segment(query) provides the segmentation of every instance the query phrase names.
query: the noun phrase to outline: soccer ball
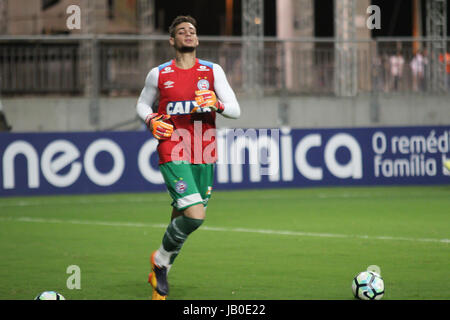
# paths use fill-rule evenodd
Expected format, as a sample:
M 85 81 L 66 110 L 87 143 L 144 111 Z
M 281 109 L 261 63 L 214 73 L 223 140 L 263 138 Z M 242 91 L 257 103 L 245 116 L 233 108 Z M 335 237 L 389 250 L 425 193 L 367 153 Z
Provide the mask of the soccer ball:
M 378 274 L 372 271 L 362 271 L 353 279 L 352 286 L 353 295 L 357 298 L 363 300 L 379 300 L 383 297 L 384 293 L 384 282 L 382 277 Z
M 37 296 L 36 296 L 35 300 L 65 300 L 65 298 L 60 294 L 54 291 L 46 291 L 41 293 Z

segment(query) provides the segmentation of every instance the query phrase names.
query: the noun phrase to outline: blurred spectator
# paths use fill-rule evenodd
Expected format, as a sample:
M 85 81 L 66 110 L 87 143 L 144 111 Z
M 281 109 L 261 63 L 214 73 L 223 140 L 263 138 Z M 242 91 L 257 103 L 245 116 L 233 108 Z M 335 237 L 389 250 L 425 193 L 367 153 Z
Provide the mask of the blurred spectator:
M 372 63 L 372 91 L 378 91 L 382 90 L 383 86 L 384 72 L 382 57 L 378 55 L 374 55 Z
M 390 63 L 390 72 L 392 79 L 393 90 L 397 91 L 399 88 L 400 79 L 401 79 L 403 73 L 404 59 L 400 51 L 397 51 L 397 54 L 391 56 L 389 61 Z
M 3 107 L 0 99 L 0 132 L 5 131 L 11 131 L 12 127 L 7 123 L 6 117 L 3 111 Z
M 424 90 L 424 79 L 425 71 L 426 59 L 422 54 L 422 53 L 419 49 L 414 56 L 410 63 L 411 71 L 412 71 L 413 91 L 416 91 L 415 92 Z
M 422 52 L 422 56 L 423 54 L 425 64 L 424 65 L 424 76 L 423 83 L 424 91 L 427 91 L 428 89 L 428 82 L 427 82 L 429 78 L 429 68 L 430 66 L 428 52 L 426 48 L 424 48 Z
M 447 85 L 447 87 L 450 91 L 450 54 L 448 51 L 445 56 L 445 62 L 444 59 L 444 55 L 440 54 L 439 59 L 441 63 L 446 63 Z
M 390 75 L 390 66 L 389 57 L 387 53 L 383 53 L 382 58 L 381 56 L 382 72 L 381 76 L 382 78 L 383 91 L 385 92 L 389 92 L 390 80 L 389 73 Z

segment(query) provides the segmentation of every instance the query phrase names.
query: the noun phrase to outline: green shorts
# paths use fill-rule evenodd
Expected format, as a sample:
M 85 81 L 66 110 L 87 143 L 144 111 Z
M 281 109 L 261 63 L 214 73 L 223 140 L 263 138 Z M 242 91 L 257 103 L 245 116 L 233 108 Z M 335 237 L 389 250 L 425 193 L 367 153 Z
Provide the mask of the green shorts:
M 214 177 L 214 164 L 193 164 L 186 162 L 167 162 L 159 166 L 160 170 L 164 178 L 169 193 L 173 200 L 172 206 L 178 210 L 181 211 L 191 206 L 202 203 L 206 209 L 211 196 Z

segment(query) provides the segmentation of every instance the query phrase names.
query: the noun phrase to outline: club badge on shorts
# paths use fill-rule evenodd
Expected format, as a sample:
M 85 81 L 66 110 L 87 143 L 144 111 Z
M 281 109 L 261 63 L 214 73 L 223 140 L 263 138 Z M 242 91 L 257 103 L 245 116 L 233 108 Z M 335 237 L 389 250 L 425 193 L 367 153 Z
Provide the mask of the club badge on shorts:
M 175 189 L 177 193 L 182 194 L 185 192 L 186 192 L 187 188 L 187 184 L 185 181 L 181 180 L 178 180 L 180 181 L 176 182 Z

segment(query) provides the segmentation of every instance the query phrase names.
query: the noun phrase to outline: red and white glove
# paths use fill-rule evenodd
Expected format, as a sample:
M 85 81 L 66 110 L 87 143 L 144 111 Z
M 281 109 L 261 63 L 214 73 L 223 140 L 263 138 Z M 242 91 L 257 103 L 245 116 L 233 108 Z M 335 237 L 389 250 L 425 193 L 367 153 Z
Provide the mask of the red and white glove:
M 217 98 L 214 92 L 215 91 L 207 90 L 199 90 L 195 91 L 195 100 L 198 106 L 191 111 L 193 113 L 197 111 L 198 107 L 203 108 L 207 107 L 214 111 L 219 112 L 217 113 L 222 113 L 224 109 L 224 104 L 220 101 Z
M 146 124 L 149 129 L 152 133 L 155 138 L 159 140 L 164 140 L 170 138 L 173 132 L 173 125 L 170 124 L 165 122 L 166 120 L 170 119 L 170 115 L 161 114 L 155 113 L 151 113 L 153 114 L 148 115 L 145 121 Z

